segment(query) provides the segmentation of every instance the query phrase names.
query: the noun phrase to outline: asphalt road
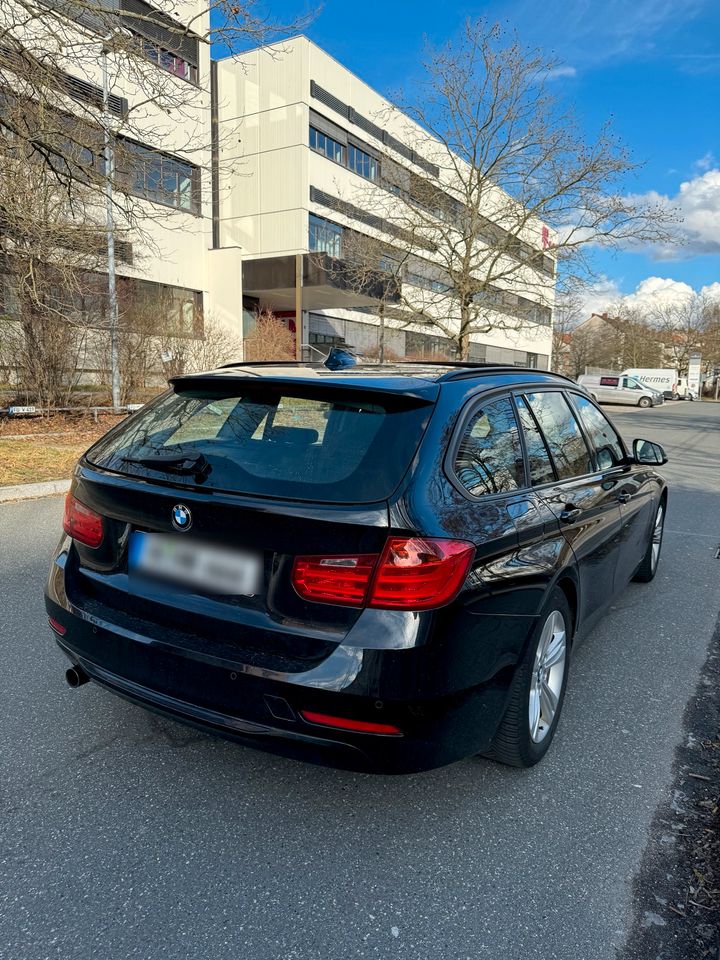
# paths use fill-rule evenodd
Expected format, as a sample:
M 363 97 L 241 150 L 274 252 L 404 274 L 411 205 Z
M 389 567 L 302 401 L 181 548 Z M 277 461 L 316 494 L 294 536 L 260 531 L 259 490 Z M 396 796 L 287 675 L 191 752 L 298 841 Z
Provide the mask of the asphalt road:
M 696 684 L 720 605 L 716 552 L 720 538 L 720 404 L 676 403 L 654 410 L 609 409 L 627 437 L 642 436 L 665 443 L 672 460 L 664 469 L 672 487 L 664 554 L 653 585 L 632 585 L 574 657 L 563 718 L 551 753 L 532 771 L 518 771 L 476 759 L 410 778 L 377 778 L 305 765 L 215 740 L 147 713 L 91 685 L 72 692 L 62 679 L 66 663 L 50 638 L 43 611 L 41 586 L 60 525 L 61 498 L 0 505 L 0 643 L 0 959 L 176 960 L 347 960 L 362 957 L 471 960 L 602 960 L 613 957 L 632 917 L 630 882 L 642 856 L 653 811 L 668 787 L 674 747 L 683 736 L 681 714 Z

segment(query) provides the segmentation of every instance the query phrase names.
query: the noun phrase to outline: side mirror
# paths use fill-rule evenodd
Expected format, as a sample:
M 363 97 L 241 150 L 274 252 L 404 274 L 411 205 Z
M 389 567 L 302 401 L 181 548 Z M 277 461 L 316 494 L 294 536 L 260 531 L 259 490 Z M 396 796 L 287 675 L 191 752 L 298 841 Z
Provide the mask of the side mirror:
M 633 458 L 638 464 L 642 464 L 654 466 L 659 466 L 669 462 L 664 449 L 661 445 L 647 440 L 637 439 L 633 441 Z

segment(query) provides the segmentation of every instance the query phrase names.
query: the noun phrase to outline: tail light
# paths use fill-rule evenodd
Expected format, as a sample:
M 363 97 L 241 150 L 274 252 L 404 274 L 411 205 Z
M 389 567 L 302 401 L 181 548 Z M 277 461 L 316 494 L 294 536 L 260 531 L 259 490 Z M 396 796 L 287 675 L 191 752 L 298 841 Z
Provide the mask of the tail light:
M 310 723 L 335 729 L 366 733 L 395 736 L 402 736 L 402 731 L 395 725 L 343 718 L 332 715 L 323 714 L 310 711 L 300 711 L 301 717 Z
M 377 555 L 359 555 L 350 557 L 298 557 L 295 562 L 292 576 L 295 589 L 303 599 L 354 606 L 363 606 L 369 582 L 377 561 Z
M 292 577 L 294 587 L 300 596 L 311 601 L 352 606 L 414 610 L 429 609 L 445 605 L 453 600 L 462 586 L 474 555 L 474 545 L 463 540 L 417 538 L 389 538 L 380 555 L 364 555 L 336 557 L 298 557 L 295 562 Z
M 101 544 L 103 537 L 103 521 L 102 517 L 78 500 L 69 492 L 66 497 L 63 524 L 64 531 L 74 539 L 92 548 L 96 548 Z

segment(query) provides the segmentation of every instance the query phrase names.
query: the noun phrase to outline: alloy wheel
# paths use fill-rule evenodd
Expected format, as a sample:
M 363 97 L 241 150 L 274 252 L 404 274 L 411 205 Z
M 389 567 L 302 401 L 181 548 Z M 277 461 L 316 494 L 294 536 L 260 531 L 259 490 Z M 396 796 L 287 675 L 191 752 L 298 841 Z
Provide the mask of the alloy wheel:
M 664 509 L 662 503 L 658 508 L 652 538 L 652 544 L 651 559 L 652 571 L 654 572 L 657 566 L 660 554 L 663 534 L 664 516 Z
M 530 687 L 529 702 L 529 722 L 531 739 L 539 744 L 549 732 L 558 709 L 566 665 L 567 647 L 566 623 L 560 611 L 554 610 L 548 615 L 542 630 L 536 651 Z

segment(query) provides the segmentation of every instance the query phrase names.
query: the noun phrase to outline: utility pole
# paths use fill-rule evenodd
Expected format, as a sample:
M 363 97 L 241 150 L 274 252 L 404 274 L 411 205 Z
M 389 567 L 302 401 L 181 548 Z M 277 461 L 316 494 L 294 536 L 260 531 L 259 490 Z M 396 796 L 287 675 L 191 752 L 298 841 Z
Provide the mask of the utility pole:
M 379 320 L 379 332 L 378 355 L 378 360 L 380 364 L 383 364 L 385 360 L 385 335 L 386 331 L 385 320 L 385 304 L 383 300 L 378 308 Z
M 107 317 L 110 336 L 112 403 L 114 412 L 118 412 L 120 405 L 120 377 L 118 347 L 118 309 L 116 283 L 113 204 L 114 155 L 109 118 L 109 96 L 108 55 L 113 35 L 111 34 L 103 40 L 102 51 L 103 131 L 104 135 L 104 170 L 106 201 L 107 264 L 108 276 L 108 298 Z
M 303 254 L 296 254 L 295 261 L 295 315 L 296 361 L 302 361 L 303 357 Z

